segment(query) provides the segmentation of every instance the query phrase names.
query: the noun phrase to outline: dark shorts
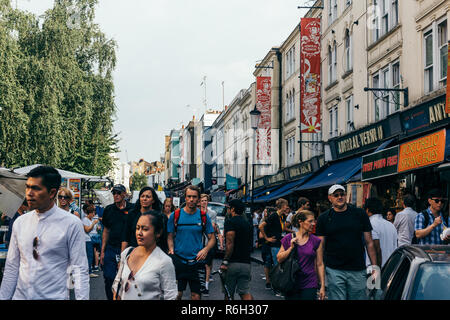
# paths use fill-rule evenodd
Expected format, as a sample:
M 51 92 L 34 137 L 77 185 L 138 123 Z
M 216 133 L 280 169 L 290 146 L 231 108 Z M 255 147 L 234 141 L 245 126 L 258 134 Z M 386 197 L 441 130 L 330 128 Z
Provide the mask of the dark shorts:
M 206 258 L 206 264 L 209 266 L 211 266 L 214 258 L 215 257 L 216 249 L 214 246 L 208 253 L 207 257 Z
M 201 294 L 202 283 L 204 283 L 205 275 L 205 263 L 194 263 L 192 264 L 183 262 L 183 261 L 175 256 L 171 256 L 175 267 L 176 277 L 179 292 L 185 291 L 188 284 L 192 293 Z
M 264 266 L 265 267 L 270 268 L 273 264 L 272 254 L 271 249 L 267 244 L 263 244 L 261 248 L 261 254 Z

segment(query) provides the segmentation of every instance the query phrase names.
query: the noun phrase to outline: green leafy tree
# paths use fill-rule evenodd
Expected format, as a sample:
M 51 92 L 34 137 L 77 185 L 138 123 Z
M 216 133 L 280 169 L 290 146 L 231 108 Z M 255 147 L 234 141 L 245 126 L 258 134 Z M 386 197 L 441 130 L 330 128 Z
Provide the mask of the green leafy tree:
M 40 17 L 11 8 L 10 0 L 0 0 L 0 164 L 9 167 L 16 167 L 39 163 L 44 163 L 64 169 L 92 175 L 105 175 L 112 167 L 114 160 L 111 155 L 118 150 L 118 138 L 113 132 L 113 124 L 116 108 L 114 101 L 114 87 L 112 74 L 116 64 L 116 43 L 105 36 L 94 22 L 96 0 L 56 0 L 53 7 Z
M 147 178 L 148 177 L 143 174 L 140 174 L 136 172 L 131 176 L 130 181 L 130 190 L 133 191 L 140 191 L 143 187 L 147 186 L 147 182 L 148 182 Z

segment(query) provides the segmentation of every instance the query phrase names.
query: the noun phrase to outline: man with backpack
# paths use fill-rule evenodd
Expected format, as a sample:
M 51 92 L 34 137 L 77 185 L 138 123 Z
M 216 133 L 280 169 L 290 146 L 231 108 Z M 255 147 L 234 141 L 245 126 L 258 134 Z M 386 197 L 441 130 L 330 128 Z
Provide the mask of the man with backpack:
M 447 199 L 445 199 L 442 191 L 438 189 L 433 189 L 429 191 L 427 198 L 429 206 L 428 208 L 417 215 L 415 221 L 415 236 L 418 240 L 417 243 L 423 245 L 433 245 L 448 244 L 450 240 L 450 235 L 443 239 L 441 239 L 441 234 L 443 233 L 444 229 L 449 227 L 449 215 L 443 212 Z M 413 241 L 414 244 L 417 241 Z
M 178 295 L 177 299 L 181 300 L 184 291 L 189 283 L 192 300 L 201 300 L 201 284 L 204 280 L 205 274 L 205 264 L 208 253 L 215 245 L 214 229 L 212 225 L 211 220 L 206 213 L 197 208 L 201 192 L 198 187 L 190 185 L 185 190 L 186 207 L 175 210 L 171 215 L 167 223 L 168 241 L 169 254 L 172 258 L 175 266 L 176 276 L 178 284 Z M 208 241 L 205 246 L 203 234 L 207 235 Z

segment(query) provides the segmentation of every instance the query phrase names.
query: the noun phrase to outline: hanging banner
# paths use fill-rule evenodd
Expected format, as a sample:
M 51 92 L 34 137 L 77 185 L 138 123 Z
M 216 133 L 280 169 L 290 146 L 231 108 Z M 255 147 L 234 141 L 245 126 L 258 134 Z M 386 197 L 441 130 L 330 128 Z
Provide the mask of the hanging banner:
M 256 151 L 257 161 L 270 162 L 271 158 L 271 77 L 257 77 L 256 86 L 256 108 L 261 112 L 259 125 L 256 134 Z
M 300 71 L 301 78 L 300 99 L 301 127 L 301 133 L 319 133 L 321 130 L 321 115 L 320 111 L 321 97 L 321 24 L 319 18 L 301 18 L 301 32 Z
M 448 85 L 448 80 L 447 83 L 446 100 L 446 113 L 450 113 L 450 88 Z M 450 40 L 448 43 L 448 56 L 447 61 L 448 59 L 447 78 L 450 73 Z

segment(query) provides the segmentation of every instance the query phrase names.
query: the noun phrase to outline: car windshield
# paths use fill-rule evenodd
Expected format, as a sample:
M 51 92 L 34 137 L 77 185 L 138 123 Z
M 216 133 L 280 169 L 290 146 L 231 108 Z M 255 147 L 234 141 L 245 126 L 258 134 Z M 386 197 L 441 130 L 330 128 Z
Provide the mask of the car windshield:
M 217 212 L 217 216 L 225 216 L 226 214 L 226 207 L 224 205 L 220 205 L 214 204 L 209 203 L 207 207 Z
M 411 300 L 450 300 L 450 263 L 424 263 L 418 269 L 416 278 L 415 278 L 411 295 Z

